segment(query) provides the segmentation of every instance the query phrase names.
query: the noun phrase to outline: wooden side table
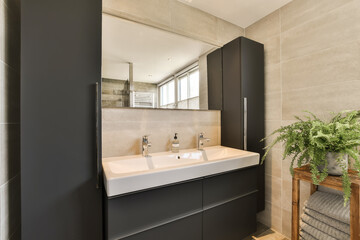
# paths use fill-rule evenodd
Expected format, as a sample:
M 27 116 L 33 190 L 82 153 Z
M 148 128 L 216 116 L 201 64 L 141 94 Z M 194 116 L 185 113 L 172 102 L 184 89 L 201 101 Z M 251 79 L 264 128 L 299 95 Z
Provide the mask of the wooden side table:
M 292 181 L 292 227 L 291 240 L 299 240 L 299 209 L 300 187 L 300 180 L 305 181 L 311 183 L 311 195 L 317 190 L 317 186 L 312 183 L 310 167 L 307 165 L 300 168 L 294 168 L 294 175 Z M 355 171 L 349 169 L 349 175 L 351 182 L 351 187 L 350 210 L 350 240 L 359 240 L 360 227 L 359 222 L 359 197 L 360 179 Z M 341 177 L 337 176 L 328 176 L 320 185 L 330 188 L 342 191 L 342 181 Z

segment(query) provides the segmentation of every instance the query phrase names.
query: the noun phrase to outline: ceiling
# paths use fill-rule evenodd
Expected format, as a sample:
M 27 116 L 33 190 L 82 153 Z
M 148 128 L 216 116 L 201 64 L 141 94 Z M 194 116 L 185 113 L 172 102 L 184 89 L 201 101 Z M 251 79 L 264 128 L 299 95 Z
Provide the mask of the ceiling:
M 105 14 L 103 14 L 102 29 L 102 77 L 105 78 L 125 80 L 129 79 L 129 62 L 133 63 L 133 70 L 134 81 L 153 83 L 157 83 L 198 60 L 200 56 L 214 49 L 215 46 L 196 40 L 172 33 L 119 18 Z
M 217 17 L 225 20 L 239 26 L 245 28 L 288 3 L 293 0 L 178 0 L 192 7 L 197 8 L 201 10 Z

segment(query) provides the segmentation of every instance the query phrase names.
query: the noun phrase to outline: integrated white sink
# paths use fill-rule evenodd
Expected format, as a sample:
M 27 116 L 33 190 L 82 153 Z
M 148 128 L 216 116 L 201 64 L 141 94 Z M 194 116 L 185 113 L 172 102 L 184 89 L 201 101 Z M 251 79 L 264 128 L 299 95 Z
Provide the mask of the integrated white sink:
M 244 156 L 249 156 L 249 154 L 257 154 L 259 157 L 259 154 L 241 150 L 236 149 L 232 148 L 219 146 L 214 146 L 216 147 L 211 147 L 205 148 L 205 150 L 208 162 L 209 161 L 213 161 L 229 159 L 238 158 Z M 257 159 L 256 163 L 260 162 L 259 161 L 259 159 Z
M 165 152 L 157 153 L 152 153 L 150 157 L 144 157 L 140 155 L 119 157 L 103 158 L 104 181 L 106 190 L 109 197 L 150 188 L 188 180 L 237 169 L 253 166 L 259 164 L 259 154 L 251 152 L 220 146 L 207 147 L 202 151 L 194 149 L 182 150 L 178 153 Z
M 152 155 L 149 159 L 153 164 L 154 169 L 170 168 L 187 165 L 191 164 L 200 163 L 204 161 L 202 151 L 192 150 L 188 150 L 190 151 L 182 151 L 178 153 L 168 153 L 152 154 Z

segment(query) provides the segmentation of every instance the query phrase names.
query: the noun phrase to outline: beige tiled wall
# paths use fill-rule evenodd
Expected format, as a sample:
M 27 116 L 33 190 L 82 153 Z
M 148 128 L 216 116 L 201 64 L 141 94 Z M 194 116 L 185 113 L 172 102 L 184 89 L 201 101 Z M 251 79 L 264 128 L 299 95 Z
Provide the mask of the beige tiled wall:
M 244 29 L 200 10 L 193 8 L 176 0 L 103 0 L 103 12 L 148 25 L 187 36 L 196 39 L 219 46 L 221 46 L 237 37 L 244 35 Z
M 16 239 L 20 239 L 20 152 L 20 58 L 20 0 L 0 0 L 0 240 Z
M 102 145 L 103 157 L 108 157 L 128 155 L 141 154 L 141 139 L 143 135 L 151 134 L 149 138 L 152 145 L 150 152 L 154 152 L 169 151 L 174 133 L 178 133 L 181 149 L 196 148 L 196 134 L 200 132 L 204 132 L 206 137 L 211 138 L 207 146 L 220 145 L 220 111 L 202 111 L 180 110 L 126 109 L 102 109 Z
M 304 110 L 308 110 L 325 117 L 329 111 L 338 111 L 348 109 L 360 109 L 360 0 L 338 0 L 334 1 L 322 0 L 295 0 L 245 29 L 245 36 L 265 44 L 265 71 L 266 111 L 265 118 L 267 135 L 282 125 L 290 124 L 294 119 L 294 115 L 302 115 Z M 291 201 L 291 176 L 289 172 L 289 159 L 281 161 L 282 147 L 278 144 L 271 153 L 267 160 L 266 171 L 266 210 L 258 215 L 261 221 L 290 237 Z M 302 182 L 302 202 L 309 196 L 309 185 Z

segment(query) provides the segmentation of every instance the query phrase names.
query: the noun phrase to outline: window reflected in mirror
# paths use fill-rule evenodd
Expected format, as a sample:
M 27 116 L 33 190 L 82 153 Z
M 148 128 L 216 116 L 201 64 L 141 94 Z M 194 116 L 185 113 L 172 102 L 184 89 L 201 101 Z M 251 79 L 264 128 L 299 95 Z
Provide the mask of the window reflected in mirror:
M 207 66 L 206 55 L 219 47 L 201 41 L 156 28 L 137 23 L 103 13 L 102 52 L 102 108 L 109 108 L 129 107 L 138 108 L 186 109 L 208 109 L 207 78 Z
M 171 78 L 159 84 L 159 88 L 160 108 L 190 109 L 200 109 L 199 98 L 199 70 L 198 63 L 197 63 L 191 67 L 176 74 Z

